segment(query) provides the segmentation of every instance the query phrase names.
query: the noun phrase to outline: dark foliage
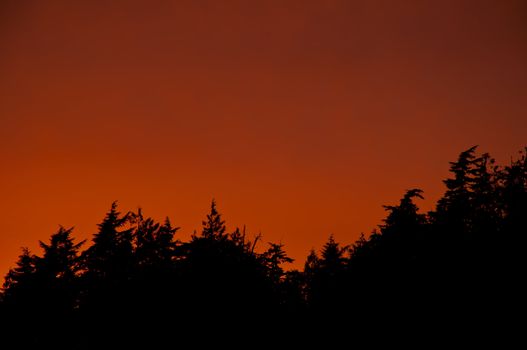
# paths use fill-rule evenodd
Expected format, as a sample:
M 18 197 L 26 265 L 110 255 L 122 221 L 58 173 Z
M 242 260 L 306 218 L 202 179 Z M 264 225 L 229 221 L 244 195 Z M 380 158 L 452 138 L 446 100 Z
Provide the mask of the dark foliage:
M 350 344 L 349 334 L 356 340 L 373 344 L 378 339 L 416 339 L 423 337 L 435 343 L 461 336 L 469 337 L 473 329 L 480 335 L 507 329 L 508 337 L 522 334 L 515 319 L 522 316 L 525 296 L 527 217 L 527 158 L 525 153 L 506 167 L 498 167 L 488 154 L 477 155 L 475 146 L 461 153 L 457 161 L 450 163 L 451 178 L 445 180 L 446 191 L 433 212 L 420 213 L 415 201 L 424 198 L 421 189 L 408 190 L 398 204 L 386 206 L 387 216 L 377 230 L 348 246 L 340 245 L 331 235 L 319 253 L 311 251 L 302 271 L 285 271 L 284 266 L 291 261 L 282 244 L 270 243 L 263 253 L 257 246 L 260 235 L 249 238 L 244 227 L 229 233 L 214 200 L 200 234 L 194 233 L 187 243 L 176 238 L 179 228 L 173 227 L 167 217 L 163 224 L 143 215 L 142 209 L 122 215 L 114 202 L 85 251 L 79 252 L 85 242 L 75 243 L 71 236 L 72 230 L 60 227 L 47 243 L 39 242 L 44 254 L 37 256 L 24 249 L 15 266 L 6 276 L 1 297 L 2 343 L 18 348 L 33 346 L 82 348 L 114 345 L 118 347 L 143 345 L 154 348 L 162 345 L 222 343 L 243 345 L 247 338 L 254 343 L 263 341 L 276 346 L 280 337 L 312 340 L 331 329 L 334 338 Z

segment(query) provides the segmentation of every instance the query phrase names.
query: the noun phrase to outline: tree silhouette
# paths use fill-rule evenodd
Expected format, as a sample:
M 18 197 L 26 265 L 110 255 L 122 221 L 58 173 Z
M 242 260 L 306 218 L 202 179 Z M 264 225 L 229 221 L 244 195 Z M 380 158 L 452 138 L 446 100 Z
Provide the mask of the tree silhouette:
M 37 342 L 34 336 L 34 323 L 35 315 L 40 305 L 38 298 L 39 289 L 37 283 L 36 277 L 35 256 L 26 248 L 22 248 L 22 252 L 16 263 L 16 267 L 10 269 L 6 276 L 3 286 L 2 300 L 0 311 L 0 326 L 2 330 L 0 333 L 5 334 L 1 342 L 7 346 L 19 346 L 22 342 L 33 345 Z
M 66 229 L 61 226 L 58 231 L 50 237 L 49 244 L 40 241 L 40 246 L 43 251 L 43 257 L 36 257 L 35 265 L 36 267 L 36 277 L 38 285 L 40 304 L 38 307 L 40 314 L 36 315 L 43 325 L 40 330 L 42 341 L 50 343 L 55 337 L 54 331 L 60 328 L 72 331 L 72 326 L 70 322 L 73 313 L 78 306 L 80 259 L 79 254 L 79 250 L 85 242 L 75 243 L 71 235 L 73 228 Z M 64 339 L 70 338 L 70 332 L 66 332 Z
M 71 236 L 72 228 L 66 229 L 61 226 L 57 232 L 51 236 L 49 244 L 40 241 L 40 245 L 44 252 L 42 257 L 32 255 L 25 248 L 17 263 L 17 267 L 9 272 L 4 285 L 5 293 L 5 303 L 14 322 L 20 321 L 20 317 L 31 319 L 33 323 L 28 323 L 25 329 L 15 329 L 14 332 L 24 332 L 28 334 L 27 339 L 29 343 L 49 343 L 54 336 L 53 331 L 60 328 L 65 332 L 63 339 L 69 338 L 71 329 L 69 323 L 77 306 L 79 291 L 78 277 L 79 265 L 79 250 L 85 241 L 75 244 Z
M 320 267 L 322 270 L 326 270 L 332 275 L 336 274 L 345 264 L 345 256 L 348 250 L 348 247 L 341 247 L 339 243 L 335 241 L 333 235 L 330 235 L 327 242 L 324 245 L 321 252 Z
M 131 215 L 127 214 L 123 216 L 117 211 L 117 202 L 113 202 L 110 210 L 106 215 L 102 223 L 98 225 L 99 230 L 93 237 L 93 243 L 86 251 L 84 255 L 84 259 L 87 271 L 86 276 L 91 278 L 103 280 L 109 278 L 125 278 L 130 268 L 133 261 L 132 228 L 119 230 L 128 223 Z
M 264 264 L 267 268 L 269 277 L 274 283 L 279 284 L 284 276 L 285 274 L 281 264 L 292 263 L 294 260 L 287 256 L 287 254 L 283 248 L 283 244 L 269 243 L 269 248 L 262 255 L 263 260 Z
M 4 304 L 9 304 L 21 306 L 27 306 L 27 304 L 31 299 L 34 275 L 36 270 L 35 265 L 35 256 L 31 254 L 28 248 L 22 248 L 22 253 L 18 258 L 15 268 L 10 269 L 5 278 L 3 285 L 3 300 Z
M 174 238 L 175 233 L 180 229 L 178 227 L 173 228 L 168 217 L 166 218 L 163 225 L 157 223 L 151 218 L 144 218 L 140 208 L 137 213 L 131 213 L 132 220 L 135 224 L 133 235 L 135 239 L 135 256 L 138 265 L 143 268 L 160 268 L 167 267 L 171 264 L 172 260 L 175 256 L 178 243 Z
M 340 289 L 347 262 L 347 258 L 348 246 L 341 247 L 339 243 L 335 241 L 333 235 L 330 235 L 327 242 L 324 245 L 321 251 L 320 258 L 313 250 L 310 254 L 306 263 L 306 268 L 309 272 L 311 285 L 309 289 L 310 294 L 308 298 L 313 307 L 319 312 L 329 310 L 336 306 L 334 304 L 340 297 L 335 294 L 343 290 Z
M 225 223 L 222 219 L 216 208 L 216 203 L 214 198 L 211 203 L 211 208 L 210 212 L 207 216 L 206 221 L 202 222 L 203 227 L 202 232 L 202 236 L 206 238 L 211 238 L 218 239 L 222 238 L 226 230 Z
M 80 253 L 84 241 L 75 244 L 71 229 L 60 227 L 46 243 L 40 242 L 41 256 L 32 254 L 26 248 L 6 276 L 0 300 L 0 328 L 5 334 L 2 345 L 19 349 L 23 343 L 33 347 L 89 348 L 104 345 L 120 348 L 144 346 L 156 348 L 211 341 L 232 345 L 245 344 L 244 337 L 262 337 L 274 342 L 278 334 L 296 339 L 326 339 L 326 346 L 333 339 L 374 344 L 376 339 L 414 339 L 417 334 L 432 339 L 452 339 L 464 333 L 469 325 L 482 334 L 505 324 L 510 330 L 517 326 L 512 320 L 520 316 L 526 292 L 523 281 L 527 262 L 525 251 L 527 232 L 527 149 L 508 165 L 501 168 L 488 154 L 478 155 L 476 146 L 459 154 L 457 161 L 450 163 L 451 177 L 444 181 L 447 190 L 428 214 L 420 213 L 416 201 L 424 197 L 421 189 L 408 189 L 397 204 L 384 206 L 386 217 L 370 235 L 363 235 L 350 246 L 341 244 L 330 236 L 318 253 L 313 249 L 307 257 L 302 271 L 285 269 L 292 261 L 281 243 L 271 243 L 263 252 L 257 244 L 263 237 L 259 234 L 250 239 L 245 227 L 229 232 L 214 200 L 199 235 L 194 233 L 187 242 L 174 239 L 180 228 L 172 226 L 168 218 L 162 223 L 144 215 L 142 209 L 122 215 L 114 202 L 93 236 L 90 247 Z
M 117 211 L 117 203 L 114 202 L 103 220 L 98 226 L 98 232 L 93 235 L 92 244 L 83 254 L 83 263 L 85 271 L 81 277 L 82 289 L 80 296 L 80 305 L 81 317 L 88 332 L 93 333 L 97 332 L 99 337 L 114 342 L 122 338 L 125 333 L 130 330 L 134 312 L 133 307 L 133 301 L 136 295 L 132 277 L 136 274 L 136 262 L 134 258 L 133 239 L 133 228 L 129 227 L 131 217 L 129 213 L 122 215 Z
M 444 181 L 447 188 L 445 195 L 438 201 L 436 212 L 432 214 L 435 220 L 435 224 L 444 226 L 443 230 L 448 230 L 454 233 L 470 232 L 470 222 L 468 216 L 472 211 L 472 188 L 474 181 L 475 166 L 479 160 L 475 156 L 477 146 L 474 146 L 460 154 L 456 162 L 451 162 L 450 171 L 454 177 Z
M 80 269 L 79 250 L 85 241 L 75 244 L 71 234 L 73 228 L 67 229 L 61 226 L 58 232 L 51 236 L 49 245 L 40 240 L 40 247 L 44 250 L 43 258 L 37 257 L 36 260 L 37 271 L 51 279 L 64 281 L 68 283 L 74 280 L 78 275 Z

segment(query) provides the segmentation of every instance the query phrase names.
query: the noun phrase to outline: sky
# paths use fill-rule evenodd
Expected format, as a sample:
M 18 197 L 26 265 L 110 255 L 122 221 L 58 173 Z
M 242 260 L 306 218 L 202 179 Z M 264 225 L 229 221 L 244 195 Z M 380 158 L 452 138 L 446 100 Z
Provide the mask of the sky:
M 28 1 L 3 0 L 0 5 L 0 210 L 3 220 L 0 231 L 0 274 L 5 274 L 25 245 L 39 254 L 38 240 L 46 240 L 61 226 L 75 226 L 75 238 L 89 239 L 115 199 L 123 212 L 142 207 L 145 214 L 161 220 L 167 215 L 180 230 L 180 240 L 197 230 L 215 197 L 230 230 L 245 224 L 250 235 L 263 234 L 263 242 L 281 242 L 300 268 L 311 247 L 319 249 L 331 233 L 345 245 L 372 231 L 384 218 L 383 204 L 395 204 L 408 188 L 423 188 L 426 198 L 420 207 L 428 211 L 445 190 L 441 181 L 448 176 L 448 162 L 475 144 L 505 164 L 527 144 L 527 1 L 404 0 L 236 1 L 112 1 Z

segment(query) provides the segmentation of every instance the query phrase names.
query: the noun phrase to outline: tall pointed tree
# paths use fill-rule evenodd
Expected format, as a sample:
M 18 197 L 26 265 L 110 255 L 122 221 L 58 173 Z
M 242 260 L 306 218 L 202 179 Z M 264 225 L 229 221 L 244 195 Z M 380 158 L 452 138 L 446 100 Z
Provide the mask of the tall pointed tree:
M 175 235 L 180 228 L 181 227 L 173 227 L 168 217 L 166 217 L 164 222 L 155 233 L 155 237 L 157 253 L 157 257 L 159 258 L 161 263 L 167 264 L 171 263 L 176 254 L 176 250 L 178 246 L 178 241 L 175 237 Z
M 7 348 L 17 348 L 21 347 L 21 339 L 25 345 L 35 345 L 36 334 L 41 327 L 34 326 L 40 322 L 38 318 L 42 306 L 41 297 L 41 286 L 36 275 L 35 258 L 27 248 L 23 248 L 14 268 L 10 269 L 6 276 L 3 285 L 3 294 L 0 300 L 0 323 L 2 338 L 2 345 Z
M 214 198 L 211 203 L 211 208 L 210 212 L 207 216 L 206 220 L 202 222 L 203 227 L 202 232 L 202 236 L 205 238 L 212 238 L 217 239 L 222 238 L 226 230 L 225 221 L 222 220 L 221 215 L 217 210 Z
M 339 243 L 335 241 L 333 235 L 330 235 L 327 242 L 324 245 L 321 252 L 320 266 L 322 270 L 324 270 L 331 274 L 337 273 L 343 269 L 345 265 L 346 259 L 346 255 L 350 248 L 346 246 L 342 247 Z
M 98 231 L 94 236 L 92 240 L 93 244 L 85 253 L 85 262 L 87 270 L 87 275 L 93 278 L 104 279 L 109 277 L 114 278 L 121 278 L 126 276 L 132 266 L 133 256 L 132 228 L 122 229 L 129 221 L 130 217 L 129 213 L 123 216 L 117 211 L 117 202 L 113 202 L 110 210 L 106 215 L 102 223 L 98 224 Z
M 472 211 L 472 195 L 471 190 L 474 180 L 474 173 L 476 165 L 478 161 L 475 154 L 477 146 L 474 146 L 460 154 L 456 162 L 451 162 L 450 171 L 454 176 L 444 181 L 447 189 L 443 197 L 438 201 L 436 212 L 432 215 L 436 223 L 443 226 L 450 231 L 464 231 L 468 228 L 469 224 L 467 217 Z
M 3 285 L 3 302 L 10 302 L 14 299 L 18 299 L 25 300 L 32 291 L 32 286 L 34 283 L 34 277 L 36 269 L 35 266 L 35 256 L 31 254 L 30 250 L 27 248 L 22 248 L 22 252 L 16 263 L 16 267 L 10 269 L 6 276 Z

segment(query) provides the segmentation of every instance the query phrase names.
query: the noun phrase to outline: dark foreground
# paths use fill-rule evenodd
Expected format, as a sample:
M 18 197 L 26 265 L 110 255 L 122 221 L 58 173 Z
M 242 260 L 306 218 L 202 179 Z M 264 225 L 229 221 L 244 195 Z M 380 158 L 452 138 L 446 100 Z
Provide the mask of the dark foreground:
M 139 212 L 119 213 L 115 202 L 99 226 L 86 250 L 83 242 L 75 243 L 71 229 L 60 228 L 47 243 L 41 242 L 43 252 L 39 257 L 24 249 L 16 265 L 6 276 L 0 307 L 0 347 L 8 349 L 41 348 L 88 348 L 123 347 L 170 348 L 216 344 L 251 347 L 257 344 L 277 347 L 295 343 L 297 347 L 323 340 L 326 347 L 337 345 L 397 343 L 425 347 L 442 344 L 451 347 L 463 341 L 469 346 L 499 338 L 501 347 L 524 334 L 526 261 L 527 211 L 527 160 L 524 154 L 507 166 L 496 166 L 488 154 L 478 155 L 473 148 L 463 152 L 451 166 L 451 177 L 445 181 L 446 191 L 433 212 L 419 213 L 415 200 L 423 196 L 419 189 L 409 190 L 397 205 L 386 207 L 387 217 L 375 232 L 349 246 L 343 246 L 330 238 L 319 252 L 310 252 L 303 271 L 286 271 L 283 266 L 291 261 L 281 244 L 270 244 L 261 250 L 258 236 L 250 238 L 242 228 L 228 233 L 214 202 L 199 234 L 195 233 L 189 242 L 177 240 L 177 229 L 168 220 L 158 223 Z

